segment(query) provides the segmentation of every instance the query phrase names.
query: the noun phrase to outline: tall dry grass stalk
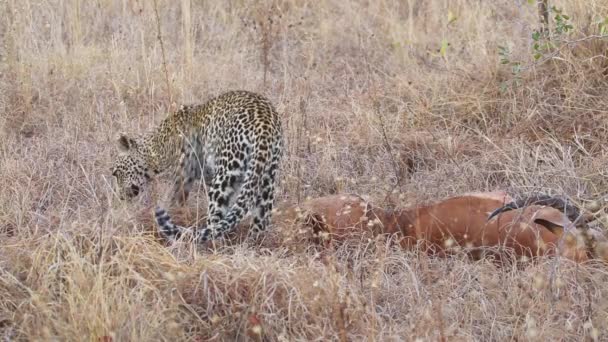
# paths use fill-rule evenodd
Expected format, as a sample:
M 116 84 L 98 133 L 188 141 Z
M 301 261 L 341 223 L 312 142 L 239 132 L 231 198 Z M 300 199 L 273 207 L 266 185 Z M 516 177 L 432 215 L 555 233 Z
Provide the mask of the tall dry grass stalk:
M 606 340 L 608 306 L 605 265 L 575 265 L 562 258 L 500 268 L 486 259 L 475 263 L 460 255 L 447 259 L 431 258 L 418 251 L 404 251 L 378 240 L 339 246 L 332 252 L 293 253 L 284 248 L 268 250 L 245 244 L 202 251 L 184 241 L 169 247 L 154 239 L 150 223 L 156 192 L 146 192 L 134 203 L 120 203 L 113 194 L 108 169 L 115 154 L 114 136 L 117 131 L 142 132 L 158 123 L 174 104 L 199 102 L 229 89 L 247 89 L 262 92 L 273 100 L 283 117 L 287 143 L 277 200 L 291 202 L 336 192 L 355 192 L 378 204 L 411 205 L 463 192 L 506 189 L 514 194 L 541 191 L 583 200 L 604 195 L 607 189 L 605 142 L 608 138 L 608 40 L 599 37 L 570 45 L 542 64 L 529 64 L 516 83 L 510 67 L 500 64 L 498 46 L 509 47 L 510 59 L 532 62 L 532 32 L 539 27 L 538 6 L 524 1 L 321 1 L 148 1 L 7 0 L 0 7 L 0 137 L 0 336 L 6 340 L 313 340 L 584 340 Z M 608 5 L 602 0 L 548 1 L 570 15 L 575 30 L 567 39 L 575 40 L 599 34 L 598 20 L 608 17 Z M 202 192 L 189 201 L 188 209 L 205 203 Z M 169 183 L 162 180 L 158 192 Z
M 167 105 L 172 108 L 173 98 L 171 88 L 171 82 L 169 76 L 166 55 L 162 34 L 161 27 L 161 22 L 158 10 L 158 1 L 154 0 L 154 9 L 156 22 L 157 34 L 158 32 L 157 38 L 161 47 L 162 61 L 163 70 L 165 75 L 165 79 L 168 97 Z M 184 7 L 182 5 L 182 10 Z
M 181 0 L 181 8 L 183 24 L 183 59 L 183 68 L 182 73 L 185 78 L 185 82 L 190 80 L 191 75 L 192 71 L 193 55 L 193 46 L 192 27 L 191 0 Z

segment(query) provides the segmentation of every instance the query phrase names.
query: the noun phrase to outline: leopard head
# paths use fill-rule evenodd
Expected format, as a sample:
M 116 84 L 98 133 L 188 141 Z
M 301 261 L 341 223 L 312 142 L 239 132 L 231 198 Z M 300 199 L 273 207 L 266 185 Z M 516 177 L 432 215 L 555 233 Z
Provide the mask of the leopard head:
M 121 200 L 131 199 L 137 196 L 151 180 L 153 173 L 147 161 L 143 152 L 145 150 L 141 139 L 133 138 L 121 133 L 117 139 L 118 147 L 120 153 L 114 161 L 111 171 L 115 179 L 115 189 L 118 195 Z

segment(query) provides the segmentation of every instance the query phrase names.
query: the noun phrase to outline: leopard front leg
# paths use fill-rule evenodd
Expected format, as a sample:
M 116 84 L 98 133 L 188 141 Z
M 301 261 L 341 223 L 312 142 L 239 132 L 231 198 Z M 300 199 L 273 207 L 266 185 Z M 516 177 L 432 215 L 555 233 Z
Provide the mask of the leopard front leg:
M 177 204 L 181 206 L 184 205 L 188 198 L 194 181 L 185 175 L 180 172 L 175 178 L 175 179 L 172 191 L 172 196 L 170 200 L 171 204 Z
M 202 178 L 202 169 L 199 156 L 196 150 L 198 144 L 193 144 L 189 142 L 184 142 L 182 145 L 182 149 L 179 162 L 175 171 L 175 178 L 172 191 L 171 203 L 174 204 L 184 205 L 188 198 L 193 186 L 194 182 Z

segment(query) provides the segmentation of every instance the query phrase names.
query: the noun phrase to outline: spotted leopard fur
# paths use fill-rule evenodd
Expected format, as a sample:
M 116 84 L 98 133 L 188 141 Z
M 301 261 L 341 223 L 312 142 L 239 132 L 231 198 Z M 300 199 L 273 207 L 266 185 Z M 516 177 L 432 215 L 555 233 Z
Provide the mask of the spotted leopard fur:
M 207 188 L 208 208 L 207 225 L 196 230 L 195 241 L 202 242 L 220 237 L 234 229 L 248 212 L 253 216 L 251 231 L 256 234 L 265 230 L 270 222 L 274 199 L 275 182 L 283 152 L 283 135 L 279 116 L 270 101 L 261 95 L 246 91 L 230 91 L 199 105 L 183 106 L 163 121 L 155 130 L 136 138 L 121 134 L 118 140 L 119 146 L 124 153 L 116 159 L 112 172 L 116 179 L 119 196 L 123 198 L 134 198 L 155 175 L 173 168 L 175 178 L 169 202 L 182 204 L 186 201 L 195 181 L 203 180 Z M 174 224 L 163 206 L 158 206 L 154 211 L 160 234 L 170 239 L 178 238 L 187 228 Z

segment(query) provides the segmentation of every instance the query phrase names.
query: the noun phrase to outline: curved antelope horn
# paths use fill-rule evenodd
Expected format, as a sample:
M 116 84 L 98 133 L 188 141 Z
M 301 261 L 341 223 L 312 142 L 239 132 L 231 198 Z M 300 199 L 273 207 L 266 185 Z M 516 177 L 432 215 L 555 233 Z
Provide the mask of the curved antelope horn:
M 580 209 L 574 205 L 571 201 L 563 198 L 540 194 L 541 195 L 534 195 L 519 199 L 494 210 L 488 217 L 488 221 L 499 214 L 503 212 L 520 208 L 530 205 L 542 205 L 551 207 L 559 210 L 565 213 L 565 214 L 572 222 L 579 221 L 581 217 Z M 583 221 L 586 222 L 587 216 L 583 217 Z

